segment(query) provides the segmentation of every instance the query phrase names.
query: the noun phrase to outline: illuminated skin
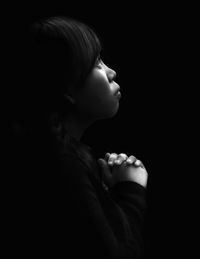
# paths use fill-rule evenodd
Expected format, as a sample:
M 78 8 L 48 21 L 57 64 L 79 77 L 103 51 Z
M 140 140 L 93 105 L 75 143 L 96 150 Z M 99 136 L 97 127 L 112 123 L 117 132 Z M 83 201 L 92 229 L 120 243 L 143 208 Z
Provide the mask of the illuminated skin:
M 76 100 L 76 107 L 80 113 L 84 116 L 89 117 L 93 120 L 112 117 L 117 113 L 119 106 L 119 97 L 116 96 L 116 94 L 119 90 L 119 86 L 114 80 L 116 76 L 116 72 L 104 64 L 104 62 L 98 57 L 97 60 L 92 70 L 88 76 L 82 90 L 78 92 L 75 98 Z
M 71 101 L 74 103 L 76 111 L 67 118 L 68 128 L 75 138 L 80 139 L 87 127 L 93 122 L 98 119 L 111 117 L 115 115 L 119 107 L 119 98 L 115 95 L 119 90 L 119 85 L 114 80 L 116 76 L 116 72 L 104 64 L 102 60 L 98 58 L 92 70 L 87 78 L 83 88 L 75 93 L 74 91 Z M 107 153 L 104 159 L 98 159 L 99 166 L 101 167 L 103 179 L 106 185 L 112 188 L 117 182 L 130 181 L 135 182 L 145 187 L 147 184 L 148 174 L 141 161 L 137 159 L 132 155 L 128 157 L 126 154 Z
M 104 62 L 98 57 L 95 64 L 93 68 L 89 74 L 82 88 L 78 90 L 71 89 L 70 94 L 66 97 L 74 104 L 74 111 L 66 117 L 66 121 L 67 129 L 75 138 L 80 140 L 85 130 L 94 122 L 99 119 L 109 118 L 114 116 L 117 112 L 119 108 L 119 101 L 120 97 L 119 91 L 120 87 L 114 80 L 116 76 L 116 72 L 104 64 Z

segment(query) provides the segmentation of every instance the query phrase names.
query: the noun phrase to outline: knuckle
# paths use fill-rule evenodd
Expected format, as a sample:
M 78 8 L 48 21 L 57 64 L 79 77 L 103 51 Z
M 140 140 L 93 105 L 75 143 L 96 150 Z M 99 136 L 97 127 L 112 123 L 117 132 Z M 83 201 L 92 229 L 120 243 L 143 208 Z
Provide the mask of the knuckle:
M 117 155 L 116 153 L 111 153 L 113 154 L 110 154 L 108 161 L 108 163 L 114 163 L 112 162 L 116 159 Z
M 133 163 L 137 160 L 136 159 L 132 154 L 129 158 L 128 156 L 127 162 L 129 163 Z
M 117 157 L 117 154 L 115 153 L 111 153 L 110 155 L 110 159 L 111 158 Z
M 110 153 L 107 152 L 105 155 L 105 157 L 107 160 L 110 156 Z
M 117 154 L 112 154 L 109 159 L 114 160 L 117 158 Z
M 128 156 L 124 153 L 120 153 L 119 156 L 120 157 L 124 158 L 125 160 Z
M 141 163 L 141 162 L 138 158 L 135 162 L 135 165 L 140 165 Z

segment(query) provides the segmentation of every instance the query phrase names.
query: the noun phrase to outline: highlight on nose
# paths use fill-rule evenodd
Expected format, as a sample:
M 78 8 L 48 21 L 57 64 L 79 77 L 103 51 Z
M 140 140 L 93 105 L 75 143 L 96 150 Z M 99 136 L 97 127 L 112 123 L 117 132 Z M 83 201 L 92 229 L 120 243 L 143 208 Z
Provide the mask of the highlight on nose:
M 114 80 L 115 79 L 117 74 L 116 73 L 114 70 L 109 68 L 108 74 L 108 78 L 110 82 Z

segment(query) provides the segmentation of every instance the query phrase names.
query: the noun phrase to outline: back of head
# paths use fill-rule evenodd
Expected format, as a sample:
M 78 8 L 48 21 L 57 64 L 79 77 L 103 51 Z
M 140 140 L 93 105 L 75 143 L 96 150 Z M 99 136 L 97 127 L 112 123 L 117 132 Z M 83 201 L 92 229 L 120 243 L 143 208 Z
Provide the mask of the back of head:
M 84 81 L 92 68 L 101 50 L 101 46 L 98 38 L 92 29 L 83 23 L 74 19 L 61 16 L 40 19 L 32 23 L 30 27 L 25 40 L 23 38 L 23 49 L 20 55 L 22 59 L 18 68 L 18 80 L 20 81 L 15 88 L 15 95 L 12 100 L 13 114 L 13 118 L 17 121 L 34 128 L 45 126 L 52 114 L 57 113 L 61 119 L 69 113 L 73 107 L 69 101 L 64 97 L 73 89 L 79 89 L 84 86 Z
M 60 181 L 58 163 L 55 155 L 54 136 L 52 140 L 51 128 L 52 124 L 51 119 L 53 114 L 57 114 L 58 120 L 62 120 L 70 111 L 74 107 L 65 99 L 65 94 L 73 88 L 79 88 L 84 87 L 84 81 L 93 66 L 101 48 L 99 41 L 94 32 L 88 27 L 78 21 L 63 17 L 53 17 L 46 19 L 42 19 L 33 23 L 22 46 L 22 54 L 19 64 L 17 68 L 19 82 L 13 85 L 12 100 L 11 107 L 12 111 L 11 128 L 12 135 L 9 140 L 8 169 L 10 192 L 21 203 L 20 208 L 23 211 L 29 203 L 31 213 L 35 210 L 37 215 L 37 209 L 43 208 L 45 203 L 51 202 L 58 189 L 59 194 L 61 179 Z M 86 166 L 92 166 L 91 159 L 86 148 L 70 140 L 70 153 L 72 149 L 80 159 L 84 160 Z M 55 186 L 58 181 L 58 188 Z
M 63 17 L 51 17 L 51 18 L 40 20 L 34 23 L 31 28 L 30 35 L 30 46 L 28 58 L 29 58 L 28 64 L 31 64 L 28 68 L 28 75 L 30 75 L 27 87 L 32 89 L 33 98 L 29 96 L 33 101 L 37 100 L 40 114 L 49 116 L 53 111 L 65 115 L 71 108 L 70 104 L 65 97 L 65 94 L 69 92 L 73 89 L 78 89 L 83 87 L 85 79 L 92 68 L 101 48 L 99 41 L 95 34 L 87 25 L 75 20 Z M 38 112 L 35 107 L 34 112 Z
M 14 107 L 12 114 L 13 116 L 13 129 L 16 135 L 20 137 L 20 140 L 16 139 L 18 144 L 23 142 L 25 147 L 21 144 L 22 153 L 28 149 L 32 151 L 40 150 L 42 145 L 48 149 L 49 138 L 49 134 L 48 130 L 51 125 L 52 114 L 56 116 L 60 122 L 73 109 L 73 105 L 65 98 L 65 94 L 69 93 L 73 89 L 79 89 L 84 86 L 84 81 L 94 65 L 95 61 L 101 50 L 101 45 L 98 38 L 92 29 L 83 23 L 73 19 L 60 16 L 46 18 L 40 19 L 32 23 L 23 43 L 22 60 L 18 69 L 20 82 L 16 87 L 12 107 Z

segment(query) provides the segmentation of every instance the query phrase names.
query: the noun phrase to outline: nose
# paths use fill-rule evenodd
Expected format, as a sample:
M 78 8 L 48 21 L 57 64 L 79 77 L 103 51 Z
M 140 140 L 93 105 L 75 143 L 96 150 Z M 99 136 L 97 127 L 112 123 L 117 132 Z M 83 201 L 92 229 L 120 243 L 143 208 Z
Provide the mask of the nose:
M 115 71 L 112 69 L 108 67 L 107 68 L 107 75 L 109 82 L 112 82 L 116 77 L 117 76 L 116 71 Z

